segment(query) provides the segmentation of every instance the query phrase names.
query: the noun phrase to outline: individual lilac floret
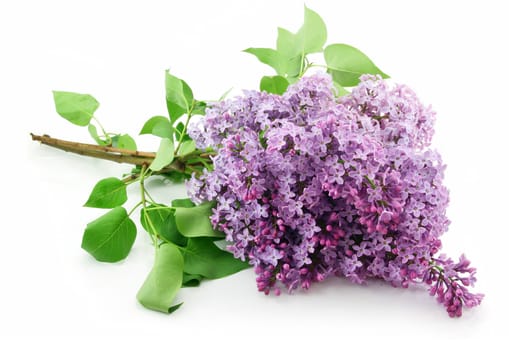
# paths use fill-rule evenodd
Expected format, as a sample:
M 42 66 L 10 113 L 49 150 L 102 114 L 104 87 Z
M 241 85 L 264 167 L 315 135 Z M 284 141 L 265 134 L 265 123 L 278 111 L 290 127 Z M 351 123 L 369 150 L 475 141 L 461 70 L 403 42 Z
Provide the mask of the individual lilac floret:
M 246 92 L 244 96 L 218 103 L 209 108 L 201 122 L 191 127 L 190 133 L 200 148 L 213 147 L 218 154 L 212 158 L 215 169 L 187 182 L 189 195 L 197 203 L 213 200 L 218 201 L 210 220 L 214 226 L 225 233 L 229 249 L 237 258 L 249 261 L 255 268 L 257 286 L 261 292 L 278 294 L 283 286 L 289 291 L 304 288 L 331 276 L 343 276 L 356 283 L 363 283 L 368 278 L 381 278 L 397 287 L 408 287 L 410 283 L 427 283 L 451 316 L 459 316 L 463 306 L 470 307 L 480 304 L 483 295 L 470 293 L 466 288 L 474 283 L 474 271 L 463 256 L 457 264 L 437 254 L 441 246 L 440 236 L 447 230 L 449 223 L 445 213 L 449 197 L 443 182 L 444 165 L 438 153 L 427 149 L 433 133 L 434 112 L 423 106 L 411 90 L 403 86 L 390 87 L 379 77 L 363 76 L 359 85 L 347 96 L 336 99 L 330 75 L 317 73 L 290 86 L 283 97 L 262 92 Z

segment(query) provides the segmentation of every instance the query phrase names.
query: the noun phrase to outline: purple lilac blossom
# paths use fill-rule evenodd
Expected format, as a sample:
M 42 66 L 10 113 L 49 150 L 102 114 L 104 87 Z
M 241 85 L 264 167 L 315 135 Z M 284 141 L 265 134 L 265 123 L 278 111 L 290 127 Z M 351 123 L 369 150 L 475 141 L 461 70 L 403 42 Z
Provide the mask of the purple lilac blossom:
M 188 130 L 199 148 L 212 147 L 218 153 L 213 158 L 214 170 L 188 181 L 188 192 L 194 202 L 217 200 L 211 219 L 214 226 L 225 233 L 229 249 L 236 258 L 249 261 L 255 268 L 258 289 L 267 294 L 272 291 L 279 296 L 281 286 L 290 291 L 309 286 L 331 276 L 343 276 L 356 283 L 364 283 L 367 278 L 381 278 L 397 287 L 408 287 L 410 283 L 425 283 L 452 317 L 461 315 L 462 307 L 476 306 L 482 301 L 482 294 L 474 294 L 466 288 L 475 283 L 475 271 L 463 255 L 457 263 L 442 255 L 436 257 L 441 245 L 440 236 L 447 230 L 449 223 L 445 212 L 449 200 L 448 191 L 443 184 L 444 165 L 438 153 L 428 149 L 433 134 L 434 112 L 419 101 L 414 92 L 405 86 L 390 87 L 381 77 L 365 75 L 349 95 L 337 98 L 329 75 L 322 73 L 300 79 L 282 96 L 250 91 L 239 97 L 216 103 L 208 109 L 204 118 Z

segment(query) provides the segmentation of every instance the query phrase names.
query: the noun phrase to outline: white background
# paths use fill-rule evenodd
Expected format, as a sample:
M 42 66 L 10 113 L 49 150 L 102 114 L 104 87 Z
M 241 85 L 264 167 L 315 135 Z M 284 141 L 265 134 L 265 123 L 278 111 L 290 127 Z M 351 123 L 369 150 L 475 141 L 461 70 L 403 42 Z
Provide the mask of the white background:
M 0 346 L 4 349 L 31 348 L 96 348 L 133 346 L 174 348 L 185 344 L 203 346 L 218 344 L 223 348 L 272 348 L 272 344 L 294 347 L 331 345 L 341 347 L 374 345 L 381 348 L 443 348 L 450 345 L 472 348 L 497 339 L 507 344 L 507 315 L 508 181 L 507 173 L 508 82 L 507 11 L 502 7 L 503 1 L 400 1 L 307 1 L 307 5 L 321 14 L 328 26 L 329 43 L 344 42 L 360 48 L 397 82 L 408 84 L 438 112 L 434 146 L 440 150 L 447 165 L 446 182 L 451 192 L 450 229 L 443 238 L 444 250 L 454 257 L 465 251 L 478 269 L 478 289 L 487 295 L 481 307 L 466 312 L 461 319 L 449 319 L 442 307 L 421 288 L 397 289 L 376 282 L 367 287 L 352 285 L 345 280 L 331 280 L 294 296 L 267 297 L 256 291 L 253 270 L 248 270 L 226 279 L 204 283 L 200 288 L 183 290 L 178 298 L 186 302 L 179 311 L 169 316 L 143 309 L 134 298 L 152 264 L 152 249 L 145 233 L 140 230 L 131 255 L 118 264 L 98 264 L 80 248 L 82 228 L 103 211 L 81 207 L 94 184 L 101 178 L 120 175 L 130 167 L 71 155 L 30 142 L 29 132 L 46 133 L 59 138 L 90 142 L 86 129 L 73 126 L 55 113 L 50 90 L 64 90 L 92 94 L 102 103 L 97 115 L 108 130 L 137 134 L 147 117 L 165 113 L 164 92 L 164 68 L 187 80 L 199 99 L 215 99 L 231 87 L 256 89 L 261 76 L 272 72 L 241 49 L 275 45 L 277 25 L 296 31 L 302 22 L 303 4 L 298 1 L 85 1 L 5 1 L 0 4 L 0 93 L 1 143 L 0 320 Z M 150 187 L 162 201 L 185 194 L 182 188 L 172 188 L 154 180 Z M 141 149 L 153 150 L 157 142 L 146 135 L 138 138 Z

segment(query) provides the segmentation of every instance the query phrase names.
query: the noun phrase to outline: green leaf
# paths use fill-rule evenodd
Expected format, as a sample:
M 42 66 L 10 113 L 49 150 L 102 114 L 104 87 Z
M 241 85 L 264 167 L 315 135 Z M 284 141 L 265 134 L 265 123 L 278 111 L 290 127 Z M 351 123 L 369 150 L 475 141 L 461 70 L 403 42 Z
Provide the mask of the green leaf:
M 315 12 L 305 6 L 304 23 L 297 33 L 296 38 L 297 44 L 299 48 L 299 53 L 306 54 L 317 52 L 321 52 L 327 39 L 327 32 L 325 24 L 321 17 Z
M 158 234 L 165 240 L 184 247 L 187 243 L 187 238 L 181 235 L 178 231 L 174 214 L 174 210 L 165 206 L 159 206 L 151 205 L 146 208 L 143 208 L 140 213 L 140 222 L 145 230 L 153 235 Z M 152 225 L 149 224 L 149 218 Z
M 224 234 L 213 229 L 209 218 L 212 214 L 212 207 L 214 207 L 216 203 L 213 201 L 201 204 L 201 205 L 189 208 L 176 208 L 175 214 L 177 227 L 180 233 L 186 237 L 224 237 Z
M 249 48 L 244 50 L 244 52 L 249 53 L 257 57 L 259 61 L 270 66 L 276 70 L 277 74 L 285 74 L 284 67 L 284 59 L 281 54 L 281 53 L 273 49 L 269 48 Z
M 344 87 L 355 86 L 359 83 L 359 77 L 364 74 L 378 74 L 382 76 L 382 78 L 389 78 L 389 76 L 384 73 L 363 53 L 359 50 L 351 46 L 344 44 L 332 44 L 325 48 L 324 55 L 326 63 L 333 78 L 333 80 Z
M 305 7 L 304 19 L 304 23 L 297 33 L 295 34 L 283 28 L 278 28 L 277 49 L 280 59 L 278 74 L 285 77 L 290 83 L 294 83 L 298 78 L 303 68 L 303 64 L 305 60 L 305 55 L 310 53 L 323 51 L 322 49 L 327 37 L 327 32 L 325 24 L 319 15 L 315 12 Z
M 264 76 L 261 80 L 260 85 L 260 89 L 261 91 L 265 91 L 273 94 L 282 95 L 286 90 L 289 85 L 289 84 L 288 80 L 281 76 Z
M 158 248 L 153 267 L 137 294 L 138 301 L 145 307 L 149 309 L 166 313 L 170 313 L 176 310 L 181 305 L 172 306 L 173 301 L 182 284 L 184 260 L 181 254 L 177 248 L 171 244 L 163 244 Z
M 168 314 L 170 314 L 174 312 L 180 308 L 183 304 L 183 302 L 180 303 L 170 307 L 168 310 Z
M 190 208 L 195 207 L 195 204 L 188 198 L 185 198 L 181 199 L 175 199 L 171 202 L 171 206 L 174 207 L 181 207 Z
M 193 115 L 205 115 L 205 113 L 207 106 L 206 102 L 202 101 L 194 101 L 194 106 L 192 112 Z
M 186 82 L 170 74 L 168 69 L 166 71 L 166 77 L 165 81 L 166 91 L 166 98 L 167 106 L 171 121 L 173 123 L 181 116 L 186 113 L 189 113 L 191 110 L 193 102 L 193 95 L 192 91 Z
M 92 118 L 94 113 L 99 106 L 99 102 L 95 98 L 88 94 L 82 94 L 70 92 L 58 91 L 53 91 L 53 94 L 56 110 L 58 114 L 72 123 L 79 126 L 87 126 Z
M 177 245 L 182 246 L 186 246 L 188 239 L 179 232 L 177 228 L 176 221 L 174 213 L 172 213 L 167 216 L 164 222 L 162 223 L 160 231 L 161 236 L 168 241 L 172 242 Z
M 164 223 L 169 215 L 173 215 L 171 209 L 165 206 L 161 205 L 150 205 L 145 208 L 142 208 L 140 212 L 140 222 L 142 226 L 145 230 L 153 235 L 157 234 L 161 234 L 162 227 Z M 148 223 L 149 219 L 152 224 L 152 226 Z
M 94 187 L 89 197 L 84 206 L 88 207 L 101 208 L 114 208 L 123 204 L 127 201 L 126 184 L 119 179 L 114 177 L 111 177 L 100 180 Z
M 195 287 L 199 286 L 203 278 L 203 276 L 194 274 L 189 274 L 184 272 L 183 274 L 182 287 Z
M 188 141 L 183 141 L 183 142 L 180 146 L 179 150 L 178 151 L 178 156 L 182 157 L 187 155 L 191 153 L 196 150 L 196 145 L 194 140 L 186 140 Z
M 122 149 L 133 150 L 133 151 L 137 150 L 137 147 L 135 141 L 132 137 L 127 134 L 120 134 L 122 135 L 117 135 L 113 137 L 112 138 L 112 143 L 113 147 Z
M 159 137 L 171 139 L 173 138 L 173 129 L 169 120 L 167 117 L 159 116 L 154 116 L 147 121 L 140 132 L 140 135 L 147 134 L 151 134 Z
M 287 64 L 287 77 L 288 81 L 292 84 L 298 81 L 300 73 L 301 73 L 301 64 L 304 63 L 300 60 L 302 56 L 296 56 L 288 61 Z
M 181 140 L 180 139 L 184 130 L 185 126 L 181 121 L 180 123 L 178 123 L 175 129 L 175 132 L 177 140 Z M 186 133 L 183 137 L 182 140 L 184 141 L 191 140 L 190 136 Z
M 173 161 L 174 157 L 174 148 L 173 141 L 167 138 L 162 138 L 160 144 L 159 148 L 157 152 L 154 160 L 151 164 L 149 168 L 154 171 L 158 171 L 162 169 L 168 165 Z
M 190 110 L 192 106 L 193 108 L 194 98 L 193 93 L 191 88 L 190 87 L 185 81 L 181 79 L 182 84 L 183 88 L 183 94 L 186 101 L 186 105 L 190 107 L 189 108 Z
M 136 237 L 136 227 L 127 214 L 126 210 L 122 207 L 116 207 L 97 219 L 89 223 L 86 228 L 84 233 L 81 247 L 92 255 L 96 260 L 104 262 L 116 262 L 125 258 L 131 249 Z
M 302 57 L 300 49 L 298 45 L 297 39 L 296 35 L 287 30 L 283 28 L 278 28 L 277 51 L 280 53 L 282 62 L 281 65 L 281 71 L 280 75 L 285 75 L 289 78 L 290 82 L 294 82 L 296 77 L 299 75 L 301 67 L 302 61 Z
M 300 48 L 299 48 L 296 35 L 287 30 L 283 28 L 279 27 L 278 30 L 277 47 L 277 51 L 283 56 L 288 59 L 293 58 L 297 56 L 301 53 Z
M 166 171 L 160 176 L 162 176 L 174 183 L 177 184 L 183 183 L 185 180 L 190 178 L 190 175 L 188 175 L 179 171 L 172 171 L 166 172 Z
M 97 144 L 101 146 L 105 146 L 109 143 L 100 138 L 98 134 L 97 129 L 94 124 L 89 124 L 88 127 L 89 134 L 90 134 L 92 138 L 96 141 Z
M 191 274 L 195 274 L 203 276 L 206 278 L 213 279 L 224 277 L 233 274 L 249 267 L 248 263 L 235 258 L 231 253 L 219 249 L 210 238 L 193 238 L 188 241 L 187 246 L 180 249 L 184 258 L 184 272 Z

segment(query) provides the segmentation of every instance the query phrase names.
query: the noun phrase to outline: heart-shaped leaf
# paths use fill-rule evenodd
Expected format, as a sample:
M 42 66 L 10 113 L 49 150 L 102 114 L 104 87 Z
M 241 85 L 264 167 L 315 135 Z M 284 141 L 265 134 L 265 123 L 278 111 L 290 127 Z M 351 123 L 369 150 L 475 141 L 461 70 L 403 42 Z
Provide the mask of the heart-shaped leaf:
M 366 55 L 359 50 L 351 46 L 344 44 L 332 44 L 327 47 L 324 52 L 325 60 L 334 81 L 344 87 L 356 86 L 359 82 L 359 77 L 364 74 L 382 75 L 382 78 L 389 78 L 389 76 L 381 71 Z
M 286 90 L 289 85 L 289 84 L 288 80 L 281 76 L 264 76 L 261 80 L 260 85 L 260 89 L 261 91 L 265 91 L 273 94 L 282 95 Z
M 84 206 L 88 207 L 101 208 L 114 208 L 123 204 L 127 201 L 126 184 L 119 179 L 114 177 L 111 177 L 100 180 L 94 187 L 87 201 Z
M 99 106 L 99 102 L 92 96 L 88 94 L 83 94 L 61 91 L 53 91 L 53 95 L 56 109 L 58 114 L 72 123 L 79 126 L 87 126 L 92 118 L 95 112 Z
M 117 207 L 88 224 L 83 235 L 82 248 L 91 254 L 96 260 L 106 262 L 116 262 L 125 258 L 129 253 L 136 237 L 136 226 L 129 217 L 126 211 L 123 207 Z
M 171 164 L 174 158 L 174 147 L 173 140 L 166 138 L 161 138 L 160 145 L 155 158 L 151 164 L 149 168 L 154 171 L 158 171 L 170 164 Z
M 147 121 L 140 132 L 140 135 L 147 134 L 151 134 L 159 137 L 171 139 L 173 138 L 173 130 L 170 121 L 167 117 L 159 116 L 154 116 Z

